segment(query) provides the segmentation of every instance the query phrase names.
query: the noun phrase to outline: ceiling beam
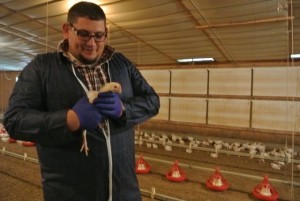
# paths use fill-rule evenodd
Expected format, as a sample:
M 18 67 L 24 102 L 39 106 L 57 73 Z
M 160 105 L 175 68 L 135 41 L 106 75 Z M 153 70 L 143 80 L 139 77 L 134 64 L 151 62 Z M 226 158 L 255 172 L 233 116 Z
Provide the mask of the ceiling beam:
M 213 30 L 213 32 L 217 39 L 217 42 L 215 41 L 211 35 L 205 30 L 201 30 L 203 33 L 209 40 L 222 56 L 228 61 L 233 61 L 233 59 L 226 47 L 222 42 L 220 38 L 218 36 Z M 181 0 L 181 3 L 185 9 L 187 13 L 189 13 L 190 18 L 196 23 L 194 24 L 199 24 L 199 22 L 194 16 L 189 9 L 188 9 L 183 0 Z M 205 17 L 203 15 L 193 1 L 190 1 L 191 5 L 195 8 L 204 20 L 206 21 Z M 220 43 L 223 48 L 220 47 L 217 43 L 218 41 Z
M 210 24 L 204 25 L 196 26 L 197 29 L 201 29 L 218 28 L 223 27 L 238 26 L 254 24 L 267 23 L 273 22 L 286 21 L 294 20 L 296 18 L 293 16 L 286 16 L 288 17 L 272 18 L 264 19 L 248 21 L 240 22 L 236 22 L 226 23 L 211 25 Z
M 176 59 L 173 58 L 168 55 L 152 45 L 147 42 L 141 38 L 136 35 L 132 33 L 126 29 L 113 22 L 108 19 L 106 20 L 112 25 L 116 27 L 120 30 L 124 32 L 134 38 L 138 41 L 144 44 L 152 49 L 156 51 L 165 57 L 169 59 L 175 63 L 176 63 Z M 138 62 L 137 64 L 139 65 Z

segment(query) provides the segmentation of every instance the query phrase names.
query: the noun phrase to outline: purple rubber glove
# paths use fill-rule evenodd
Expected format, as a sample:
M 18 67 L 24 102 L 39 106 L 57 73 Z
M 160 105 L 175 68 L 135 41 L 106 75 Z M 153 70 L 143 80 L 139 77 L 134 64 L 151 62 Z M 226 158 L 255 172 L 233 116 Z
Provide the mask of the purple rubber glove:
M 115 118 L 113 119 L 119 118 L 122 114 L 122 103 L 120 99 L 120 95 L 118 93 L 108 92 L 103 92 L 105 93 L 100 93 L 93 103 L 98 110 L 102 115 L 111 118 Z
M 94 105 L 90 104 L 86 96 L 84 96 L 78 101 L 72 109 L 77 115 L 79 119 L 80 123 L 80 129 L 83 130 L 94 130 L 97 126 L 102 120 L 103 118 L 101 114 L 99 113 L 97 109 Z

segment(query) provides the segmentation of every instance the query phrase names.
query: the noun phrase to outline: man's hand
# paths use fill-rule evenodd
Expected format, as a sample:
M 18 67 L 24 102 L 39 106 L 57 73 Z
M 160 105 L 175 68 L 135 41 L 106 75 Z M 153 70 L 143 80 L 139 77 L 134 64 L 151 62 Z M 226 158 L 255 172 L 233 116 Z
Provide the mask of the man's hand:
M 111 118 L 115 118 L 113 119 L 119 118 L 122 114 L 122 103 L 120 99 L 120 95 L 117 93 L 109 92 L 105 92 L 103 93 L 99 93 L 97 98 L 94 100 L 93 104 L 102 115 Z
M 80 124 L 80 129 L 83 130 L 92 130 L 96 128 L 98 124 L 102 121 L 103 117 L 102 116 L 99 112 L 97 108 L 92 104 L 90 104 L 86 96 L 84 96 L 78 101 L 72 109 L 76 114 L 78 117 Z

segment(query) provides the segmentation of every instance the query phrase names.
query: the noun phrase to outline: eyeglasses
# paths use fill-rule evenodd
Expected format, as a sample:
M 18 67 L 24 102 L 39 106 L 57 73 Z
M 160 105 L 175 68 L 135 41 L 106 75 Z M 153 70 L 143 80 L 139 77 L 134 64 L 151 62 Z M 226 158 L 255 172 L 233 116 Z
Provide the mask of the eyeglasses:
M 84 30 L 79 30 L 75 28 L 71 23 L 70 25 L 73 29 L 79 40 L 86 41 L 88 41 L 93 37 L 96 42 L 102 42 L 106 39 L 107 33 L 105 32 L 96 32 L 92 34 L 88 31 Z

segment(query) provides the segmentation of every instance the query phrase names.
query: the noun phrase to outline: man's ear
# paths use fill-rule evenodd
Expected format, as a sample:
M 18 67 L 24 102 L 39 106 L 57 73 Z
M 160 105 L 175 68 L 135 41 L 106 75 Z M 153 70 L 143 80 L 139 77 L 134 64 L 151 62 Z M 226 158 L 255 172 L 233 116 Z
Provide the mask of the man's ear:
M 68 23 L 64 23 L 62 26 L 63 36 L 64 34 L 64 39 L 68 39 L 69 37 L 70 25 Z

